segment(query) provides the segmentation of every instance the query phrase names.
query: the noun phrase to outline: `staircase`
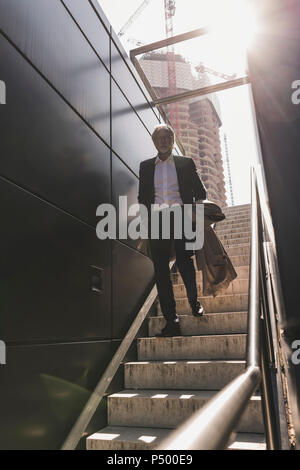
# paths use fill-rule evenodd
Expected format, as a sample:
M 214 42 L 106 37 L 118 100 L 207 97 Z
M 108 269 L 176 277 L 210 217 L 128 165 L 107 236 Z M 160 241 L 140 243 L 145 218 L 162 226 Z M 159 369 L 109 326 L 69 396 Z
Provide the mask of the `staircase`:
M 238 275 L 225 292 L 215 298 L 201 296 L 201 273 L 196 270 L 200 301 L 207 313 L 203 318 L 195 318 L 191 314 L 183 282 L 179 274 L 172 274 L 178 314 L 179 313 L 182 337 L 158 338 L 152 337 L 161 330 L 165 323 L 160 311 L 157 316 L 149 318 L 149 338 L 138 338 L 138 362 L 125 363 L 125 390 L 108 396 L 108 426 L 87 438 L 87 449 L 110 450 L 137 450 L 154 449 L 168 434 L 208 401 L 216 393 L 245 369 L 249 268 L 250 242 L 250 204 L 225 208 L 226 219 L 217 224 L 216 231 L 237 271 Z M 227 448 L 231 449 L 261 450 L 266 449 L 260 396 L 256 390 L 237 426 L 236 433 Z

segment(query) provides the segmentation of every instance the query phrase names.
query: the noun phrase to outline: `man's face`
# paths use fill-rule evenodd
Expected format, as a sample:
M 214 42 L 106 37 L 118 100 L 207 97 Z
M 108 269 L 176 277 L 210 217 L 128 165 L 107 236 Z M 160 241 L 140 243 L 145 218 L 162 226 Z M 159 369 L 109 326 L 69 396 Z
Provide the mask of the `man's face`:
M 174 139 L 173 137 L 167 129 L 160 129 L 156 134 L 153 140 L 154 144 L 156 148 L 161 154 L 165 154 L 170 152 L 173 148 L 174 143 Z

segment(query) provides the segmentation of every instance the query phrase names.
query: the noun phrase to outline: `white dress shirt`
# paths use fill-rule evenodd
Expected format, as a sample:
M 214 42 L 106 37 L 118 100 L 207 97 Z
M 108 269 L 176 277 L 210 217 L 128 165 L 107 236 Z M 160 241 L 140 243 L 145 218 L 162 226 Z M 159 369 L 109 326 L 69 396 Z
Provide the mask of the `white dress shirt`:
M 155 204 L 166 204 L 170 206 L 174 204 L 183 204 L 182 201 L 179 190 L 178 179 L 174 159 L 172 154 L 165 160 L 161 160 L 158 155 L 155 161 L 154 184 Z

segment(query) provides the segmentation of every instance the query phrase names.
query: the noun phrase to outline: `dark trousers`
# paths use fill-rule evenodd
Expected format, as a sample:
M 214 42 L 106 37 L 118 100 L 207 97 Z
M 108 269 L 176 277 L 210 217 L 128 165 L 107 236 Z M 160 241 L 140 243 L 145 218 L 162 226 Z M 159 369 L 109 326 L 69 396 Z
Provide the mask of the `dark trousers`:
M 197 296 L 196 275 L 192 256 L 194 252 L 185 248 L 186 239 L 183 234 L 181 239 L 174 239 L 174 219 L 171 213 L 170 225 L 170 239 L 162 239 L 161 230 L 159 232 L 159 239 L 150 239 L 150 245 L 152 258 L 154 266 L 156 283 L 158 292 L 158 296 L 162 311 L 167 322 L 177 319 L 176 310 L 176 304 L 170 275 L 169 262 L 173 242 L 175 246 L 176 264 L 184 283 L 186 290 L 189 302 L 193 303 L 197 301 Z M 160 229 L 161 227 L 161 217 L 160 219 Z

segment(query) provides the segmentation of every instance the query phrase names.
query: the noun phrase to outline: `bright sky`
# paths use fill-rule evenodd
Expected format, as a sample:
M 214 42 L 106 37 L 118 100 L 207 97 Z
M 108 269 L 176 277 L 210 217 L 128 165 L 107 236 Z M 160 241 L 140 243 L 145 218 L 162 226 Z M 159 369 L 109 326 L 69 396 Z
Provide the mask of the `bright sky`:
M 255 21 L 251 11 L 247 10 L 247 0 L 176 0 L 176 12 L 173 20 L 175 35 L 208 25 L 215 34 L 183 43 L 177 46 L 175 51 L 180 53 L 193 62 L 203 61 L 206 66 L 218 71 L 229 74 L 236 73 L 238 77 L 246 75 L 247 66 L 245 56 L 246 45 L 251 47 L 251 40 L 255 32 Z M 229 152 L 234 200 L 234 204 L 244 204 L 250 202 L 250 164 L 257 161 L 257 148 L 251 106 L 249 98 L 249 86 L 246 85 L 217 93 L 221 107 L 222 126 L 220 130 L 221 141 L 226 132 Z M 122 38 L 123 45 L 127 51 L 137 46 L 127 41 L 128 36 L 145 44 L 165 38 L 164 0 L 152 0 L 145 9 L 130 27 Z M 143 0 L 98 0 L 112 26 L 117 33 L 141 4 Z M 226 179 L 226 166 L 224 161 L 224 171 Z M 227 190 L 228 203 L 230 204 L 229 195 Z

